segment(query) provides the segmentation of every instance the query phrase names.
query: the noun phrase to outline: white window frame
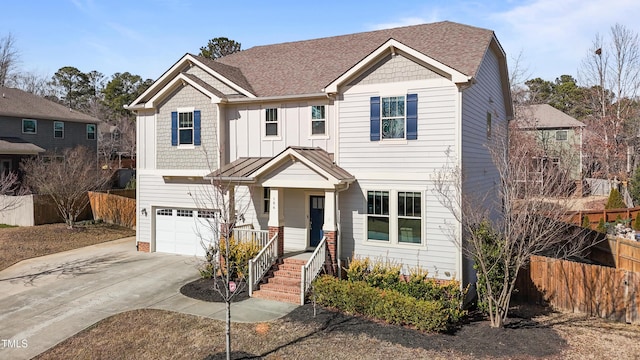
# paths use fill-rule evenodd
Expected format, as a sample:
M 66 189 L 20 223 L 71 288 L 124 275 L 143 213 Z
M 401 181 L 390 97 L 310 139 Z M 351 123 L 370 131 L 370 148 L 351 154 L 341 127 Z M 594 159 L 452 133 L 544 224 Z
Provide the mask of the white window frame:
M 418 188 L 407 186 L 408 187 L 388 188 L 371 188 L 363 189 L 364 200 L 363 204 L 364 208 L 363 215 L 363 243 L 367 245 L 397 248 L 425 248 L 427 243 L 426 238 L 426 198 L 424 188 Z M 399 221 L 398 197 L 401 192 L 410 193 L 420 193 L 420 217 L 415 217 L 420 219 L 421 239 L 420 243 L 399 242 Z M 368 191 L 384 191 L 389 192 L 389 241 L 368 239 L 368 218 L 370 214 L 368 214 Z
M 278 107 L 272 106 L 274 107 L 267 107 L 263 108 L 261 112 L 263 115 L 263 138 L 269 140 L 277 140 L 281 139 L 281 130 L 282 130 L 280 125 L 281 121 L 280 116 L 280 112 Z M 276 135 L 271 135 L 267 134 L 267 125 L 272 125 L 275 124 L 276 128 Z M 270 114 L 275 114 L 275 120 L 270 119 Z
M 407 131 L 407 98 L 406 93 L 401 95 L 380 96 L 380 141 L 393 142 L 402 142 L 406 141 Z M 385 138 L 384 135 L 383 127 L 384 120 L 399 119 L 401 116 L 384 116 L 384 100 L 393 98 L 402 98 L 404 106 L 402 118 L 404 123 L 403 137 Z
M 53 124 L 53 137 L 56 139 L 64 139 L 64 128 L 65 126 L 64 122 L 60 121 L 54 121 Z M 59 130 L 56 129 L 56 125 L 57 125 L 59 124 L 61 125 L 61 129 Z M 59 131 L 61 131 L 61 136 L 56 136 L 56 132 Z
M 86 127 L 86 139 L 89 140 L 97 140 L 97 125 L 95 124 L 87 124 Z M 93 138 L 92 138 L 88 135 L 93 134 Z M 93 127 L 93 131 L 88 130 Z
M 262 209 L 262 213 L 263 215 L 267 215 L 269 214 L 270 206 L 270 187 L 263 187 L 262 196 L 262 204 L 263 208 Z
M 568 141 L 568 130 L 556 130 L 555 135 L 555 139 L 556 141 L 560 141 L 565 142 L 563 141 Z M 564 134 L 564 138 L 560 139 L 558 137 L 559 132 Z
M 22 134 L 37 134 L 37 120 L 33 119 L 22 119 Z M 33 122 L 34 126 L 34 130 L 33 132 L 29 131 L 25 131 L 25 126 L 26 122 Z
M 329 137 L 328 120 L 327 122 L 328 114 L 328 106 L 324 104 L 319 104 L 315 105 L 311 105 L 309 108 L 310 113 L 309 114 L 310 123 L 309 124 L 309 138 L 321 139 L 325 139 Z M 314 134 L 313 131 L 314 127 L 313 126 L 314 122 L 319 122 L 321 121 L 324 125 L 324 133 L 320 134 Z M 324 107 L 324 118 L 320 119 L 314 119 L 314 110 L 313 112 L 314 107 Z

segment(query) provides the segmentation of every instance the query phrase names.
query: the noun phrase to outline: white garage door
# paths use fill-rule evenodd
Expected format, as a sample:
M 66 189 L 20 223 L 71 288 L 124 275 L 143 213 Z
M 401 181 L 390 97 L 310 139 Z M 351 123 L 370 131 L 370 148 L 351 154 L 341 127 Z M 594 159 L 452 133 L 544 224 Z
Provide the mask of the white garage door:
M 211 210 L 179 209 L 170 208 L 161 208 L 155 210 L 155 226 L 156 252 L 174 253 L 178 254 L 204 256 L 206 252 L 205 246 L 212 242 L 215 234 L 212 229 L 217 227 L 215 219 L 215 212 Z

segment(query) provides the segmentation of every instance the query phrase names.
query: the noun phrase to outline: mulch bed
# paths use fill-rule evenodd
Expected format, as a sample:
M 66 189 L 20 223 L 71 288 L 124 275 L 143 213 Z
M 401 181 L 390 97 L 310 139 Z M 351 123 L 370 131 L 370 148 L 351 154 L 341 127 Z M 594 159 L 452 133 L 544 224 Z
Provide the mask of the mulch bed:
M 223 295 L 225 292 L 225 282 L 219 277 L 216 278 L 206 279 L 201 278 L 191 282 L 181 287 L 179 292 L 188 297 L 209 302 L 225 302 Z M 231 302 L 237 302 L 245 300 L 249 298 L 248 289 L 245 282 L 243 281 L 237 283 L 237 289 L 234 296 L 231 298 Z

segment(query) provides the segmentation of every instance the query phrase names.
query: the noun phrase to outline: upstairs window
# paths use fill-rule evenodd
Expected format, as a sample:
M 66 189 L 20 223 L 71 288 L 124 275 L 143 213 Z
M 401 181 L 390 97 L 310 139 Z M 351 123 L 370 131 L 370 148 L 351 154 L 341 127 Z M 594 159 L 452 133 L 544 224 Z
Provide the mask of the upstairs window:
M 60 139 L 64 138 L 64 122 L 56 121 L 55 120 L 53 124 L 54 130 L 54 138 L 58 138 Z
M 179 112 L 178 115 L 178 123 L 179 141 L 179 145 L 183 145 L 187 144 L 192 145 L 193 143 L 193 112 Z
M 326 127 L 325 108 L 324 104 L 319 106 L 311 106 L 311 125 L 312 135 L 326 135 Z
M 265 136 L 278 136 L 278 113 L 276 108 L 266 108 L 265 111 Z
M 559 130 L 557 131 L 556 132 L 556 141 L 566 141 L 568 138 L 568 134 L 567 130 Z
M 29 119 L 23 119 L 22 122 L 22 133 L 27 134 L 36 134 L 37 132 L 37 120 Z
M 396 97 L 385 97 L 381 99 L 382 104 L 381 131 L 381 139 L 405 139 L 405 96 L 398 96 Z
M 171 142 L 172 146 L 186 146 L 193 145 L 197 146 L 201 145 L 201 111 L 197 110 L 179 110 L 171 113 Z
M 409 94 L 406 96 L 382 97 L 372 97 L 370 100 L 370 141 L 405 139 L 408 140 L 413 140 L 417 139 L 417 94 Z
M 87 140 L 96 140 L 97 136 L 96 129 L 96 125 L 94 124 L 87 124 L 86 127 Z

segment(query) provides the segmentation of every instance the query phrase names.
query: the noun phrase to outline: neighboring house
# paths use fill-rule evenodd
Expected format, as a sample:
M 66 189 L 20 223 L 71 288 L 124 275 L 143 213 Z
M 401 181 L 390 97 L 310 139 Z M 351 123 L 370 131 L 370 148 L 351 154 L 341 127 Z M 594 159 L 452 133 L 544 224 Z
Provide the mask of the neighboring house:
M 542 155 L 538 156 L 538 163 L 547 162 L 548 166 L 537 164 L 538 170 L 550 166 L 560 166 L 563 171 L 568 171 L 568 180 L 574 181 L 577 187 L 581 188 L 583 164 L 583 131 L 586 125 L 561 111 L 547 104 L 527 105 L 519 109 L 520 113 L 515 122 L 516 128 L 534 137 Z
M 12 88 L 0 87 L 0 171 L 18 171 L 20 162 L 25 157 L 47 153 L 51 155 L 59 154 L 65 149 L 82 145 L 97 153 L 97 125 L 100 121 L 96 118 L 68 108 L 62 105 L 24 91 Z
M 450 22 L 435 23 L 251 48 L 216 60 L 185 54 L 128 108 L 137 112 L 138 147 L 137 160 L 137 243 L 140 250 L 203 255 L 199 234 L 207 232 L 193 219 L 210 216 L 218 204 L 196 205 L 193 199 L 206 191 L 208 180 L 235 186 L 230 195 L 239 202 L 235 209 L 249 207 L 240 218 L 257 229 L 268 230 L 280 240 L 280 253 L 313 249 L 324 237 L 333 267 L 355 256 L 369 256 L 427 269 L 430 275 L 442 279 L 473 280 L 473 268 L 444 228 L 456 220 L 434 195 L 434 173 L 447 164 L 464 168 L 463 192 L 489 194 L 500 179 L 485 145 L 496 127 L 505 128 L 512 112 L 505 53 L 492 31 Z

